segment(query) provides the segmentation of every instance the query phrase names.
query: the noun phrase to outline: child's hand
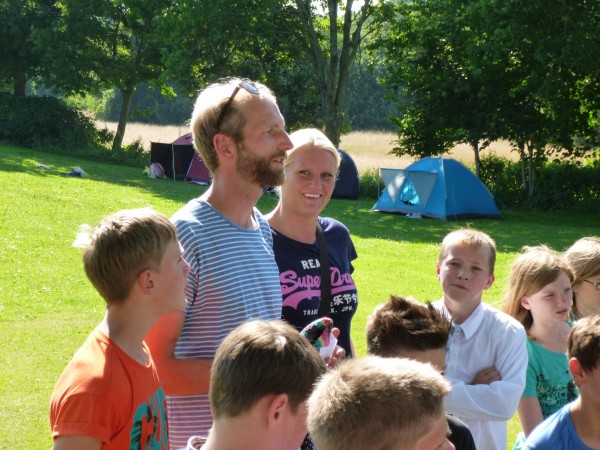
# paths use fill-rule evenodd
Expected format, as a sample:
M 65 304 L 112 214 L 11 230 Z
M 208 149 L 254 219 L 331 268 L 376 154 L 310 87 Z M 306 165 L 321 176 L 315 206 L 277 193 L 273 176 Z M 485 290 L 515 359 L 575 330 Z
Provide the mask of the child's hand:
M 345 358 L 346 354 L 345 349 L 337 345 L 336 346 L 331 357 L 324 359 L 328 369 L 332 369 L 338 366 L 343 359 Z M 336 338 L 339 336 L 340 330 L 337 328 L 333 328 L 332 333 Z
M 477 373 L 470 384 L 474 385 L 479 384 L 490 384 L 495 381 L 500 381 L 501 379 L 500 373 L 493 367 L 483 369 Z

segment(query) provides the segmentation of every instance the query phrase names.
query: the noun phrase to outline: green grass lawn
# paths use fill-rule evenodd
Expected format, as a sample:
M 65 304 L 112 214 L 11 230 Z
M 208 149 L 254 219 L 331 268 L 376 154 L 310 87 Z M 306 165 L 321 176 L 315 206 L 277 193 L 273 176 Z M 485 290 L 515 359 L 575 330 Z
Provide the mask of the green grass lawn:
M 52 445 L 48 417 L 48 402 L 55 382 L 73 353 L 104 314 L 103 302 L 88 282 L 82 270 L 79 251 L 71 247 L 79 226 L 84 223 L 94 225 L 105 215 L 120 209 L 151 206 L 169 216 L 188 200 L 202 193 L 205 188 L 181 182 L 146 178 L 139 169 L 102 164 L 0 145 L 0 449 L 26 449 L 48 448 Z M 353 338 L 359 355 L 365 354 L 364 331 L 366 318 L 375 305 L 387 299 L 390 294 L 410 295 L 424 301 L 437 299 L 442 295 L 434 272 L 440 240 L 449 230 L 466 226 L 487 231 L 498 243 L 498 259 L 495 285 L 485 294 L 485 301 L 500 307 L 510 262 L 524 244 L 546 243 L 561 251 L 582 236 L 598 234 L 598 212 L 576 215 L 564 213 L 538 213 L 503 211 L 504 220 L 480 220 L 453 222 L 408 219 L 400 215 L 372 213 L 373 200 L 332 200 L 324 214 L 341 220 L 351 231 L 359 256 L 355 263 L 355 280 L 359 293 L 359 308 L 353 323 Z M 82 167 L 89 175 L 85 179 L 61 175 L 76 166 Z M 268 212 L 276 203 L 275 197 L 265 196 L 258 205 L 262 212 Z M 519 427 L 518 419 L 512 419 L 509 440 L 511 446 Z M 40 164 L 48 166 L 45 170 L 38 168 Z

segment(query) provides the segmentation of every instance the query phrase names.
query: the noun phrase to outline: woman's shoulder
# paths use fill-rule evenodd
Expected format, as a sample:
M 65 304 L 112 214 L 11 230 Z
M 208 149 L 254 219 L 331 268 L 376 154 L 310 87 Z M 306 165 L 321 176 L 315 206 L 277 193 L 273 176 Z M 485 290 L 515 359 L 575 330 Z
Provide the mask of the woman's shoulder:
M 323 217 L 319 216 L 318 221 L 322 228 L 325 233 L 329 232 L 327 231 L 340 232 L 345 234 L 349 234 L 348 228 L 341 222 L 336 219 L 329 217 Z

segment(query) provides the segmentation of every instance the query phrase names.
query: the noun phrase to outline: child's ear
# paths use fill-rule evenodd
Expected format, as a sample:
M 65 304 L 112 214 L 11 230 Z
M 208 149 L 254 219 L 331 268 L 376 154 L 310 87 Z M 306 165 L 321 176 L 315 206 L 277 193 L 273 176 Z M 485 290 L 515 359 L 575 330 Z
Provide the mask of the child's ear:
M 440 279 L 440 263 L 439 260 L 436 264 L 436 275 L 439 281 Z
M 493 284 L 495 280 L 495 278 L 493 274 L 491 275 L 490 275 L 483 289 L 484 290 L 486 290 L 490 288 Z
M 585 375 L 578 359 L 573 357 L 569 361 L 569 369 L 576 385 L 579 386 L 584 381 Z
M 523 296 L 520 301 L 521 306 L 525 309 L 528 310 L 532 309 L 531 308 L 528 297 L 524 296 Z
M 149 269 L 145 269 L 147 270 L 142 271 L 138 277 L 137 282 L 140 289 L 144 294 L 149 295 L 153 292 L 155 288 L 155 284 L 152 273 Z
M 289 401 L 288 394 L 278 394 L 274 395 L 270 402 L 268 410 L 268 422 L 270 427 L 276 425 L 281 422 L 284 413 Z

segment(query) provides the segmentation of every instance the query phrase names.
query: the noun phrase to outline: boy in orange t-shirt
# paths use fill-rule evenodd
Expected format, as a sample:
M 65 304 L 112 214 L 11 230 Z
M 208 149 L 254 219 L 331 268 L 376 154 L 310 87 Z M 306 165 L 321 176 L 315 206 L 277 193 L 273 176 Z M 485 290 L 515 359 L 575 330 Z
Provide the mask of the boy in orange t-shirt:
M 122 210 L 105 218 L 92 233 L 87 230 L 82 231 L 74 245 L 83 247 L 83 263 L 87 276 L 106 302 L 107 307 L 104 319 L 92 332 L 64 370 L 56 385 L 50 401 L 50 420 L 55 450 L 72 449 L 84 450 L 133 448 L 168 449 L 168 434 L 165 398 L 154 364 L 144 341 L 146 334 L 158 318 L 165 313 L 181 310 L 185 307 L 185 288 L 190 268 L 182 256 L 182 250 L 177 239 L 177 231 L 167 217 L 150 209 Z

